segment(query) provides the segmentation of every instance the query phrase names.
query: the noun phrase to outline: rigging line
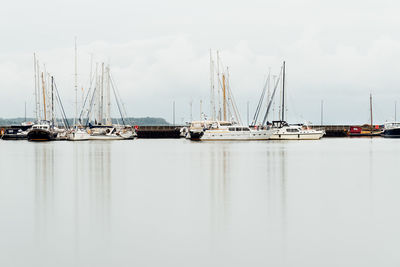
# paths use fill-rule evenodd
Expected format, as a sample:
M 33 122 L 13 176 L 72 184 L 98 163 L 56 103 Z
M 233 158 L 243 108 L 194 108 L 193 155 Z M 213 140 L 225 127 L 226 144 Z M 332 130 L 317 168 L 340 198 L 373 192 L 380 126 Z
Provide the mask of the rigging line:
M 87 118 L 85 126 L 88 126 L 89 124 L 90 116 L 94 103 L 94 99 L 96 95 L 96 93 L 97 87 L 95 87 L 93 91 L 92 98 L 91 98 L 89 106 L 87 112 Z
M 229 89 L 229 95 L 230 93 L 232 103 L 236 118 L 237 118 L 239 124 L 242 125 L 242 121 L 239 110 L 238 110 L 237 106 L 236 101 L 232 92 L 230 86 L 228 87 Z
M 119 111 L 123 124 L 124 125 L 125 125 L 125 121 L 121 110 L 120 104 L 118 100 L 118 99 L 114 85 L 114 83 L 113 79 L 111 79 L 111 83 L 113 90 L 117 105 Z
M 68 128 L 66 129 L 70 129 L 70 128 L 65 112 L 64 108 L 62 104 L 58 89 L 56 84 L 54 81 L 54 87 L 56 91 L 58 101 L 61 108 L 61 111 L 64 123 L 64 126 Z
M 84 109 L 86 105 L 87 100 L 91 92 L 92 87 L 93 83 L 92 85 L 94 78 L 94 74 L 92 75 L 93 77 L 90 77 L 90 82 L 88 91 L 85 98 L 79 118 L 79 122 L 82 123 L 82 118 L 84 111 Z
M 241 119 L 240 114 L 237 108 L 236 102 L 231 89 L 230 82 L 229 70 L 227 70 L 228 77 L 227 81 L 228 95 L 230 102 L 231 105 L 234 113 L 234 115 L 236 119 L 239 124 L 243 124 L 242 123 Z
M 264 101 L 265 94 L 269 83 L 270 81 L 270 75 L 269 73 L 265 83 L 264 87 L 256 109 L 251 126 L 255 126 L 256 123 L 258 119 L 259 114 L 261 110 L 262 105 Z M 267 100 L 268 102 L 268 99 Z
M 228 72 L 228 88 L 230 96 L 231 96 L 233 107 L 235 114 L 236 117 L 240 125 L 241 123 L 242 125 L 242 121 L 239 110 L 238 110 L 235 98 L 232 92 L 232 90 L 230 84 L 230 80 L 229 69 Z
M 274 90 L 271 96 L 271 100 L 270 98 L 267 109 L 265 114 L 264 117 L 262 124 L 262 126 L 264 126 L 266 122 L 272 102 L 273 102 L 275 94 L 277 89 L 282 75 L 283 69 L 283 67 L 281 67 L 281 70 L 277 80 L 275 84 Z
M 84 111 L 84 109 L 86 105 L 88 99 L 91 91 L 91 89 L 90 87 L 87 93 L 82 107 L 81 112 L 79 116 L 79 123 L 83 124 L 82 123 L 82 118 Z
M 116 92 L 118 97 L 118 99 L 120 102 L 122 107 L 122 111 L 123 111 L 125 117 L 127 117 L 127 113 L 125 107 L 125 106 L 120 95 L 119 90 L 112 76 L 111 75 L 111 71 L 110 74 L 110 79 L 114 85 L 115 87 Z

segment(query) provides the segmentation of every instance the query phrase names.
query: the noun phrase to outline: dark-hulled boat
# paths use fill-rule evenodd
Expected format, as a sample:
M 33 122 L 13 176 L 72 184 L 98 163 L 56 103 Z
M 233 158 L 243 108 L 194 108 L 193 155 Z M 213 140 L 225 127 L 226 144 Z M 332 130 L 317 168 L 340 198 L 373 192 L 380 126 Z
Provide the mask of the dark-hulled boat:
M 27 135 L 28 131 L 23 131 L 22 129 L 14 128 L 8 128 L 10 129 L 6 129 L 2 137 L 3 140 L 22 140 L 27 139 Z
M 28 132 L 27 137 L 28 141 L 51 141 L 56 139 L 58 134 L 54 129 L 54 128 L 50 123 L 46 121 L 47 122 L 42 122 L 38 124 L 33 125 L 31 130 Z
M 30 129 L 32 126 L 32 124 L 28 123 L 24 123 L 21 125 L 15 125 L 5 128 L 7 129 L 1 129 L 4 131 L 2 136 L 1 139 L 6 140 L 26 140 L 27 138 L 27 134 Z
M 388 123 L 385 123 L 384 128 L 382 135 L 383 137 L 388 138 L 400 138 L 400 122 L 392 122 Z

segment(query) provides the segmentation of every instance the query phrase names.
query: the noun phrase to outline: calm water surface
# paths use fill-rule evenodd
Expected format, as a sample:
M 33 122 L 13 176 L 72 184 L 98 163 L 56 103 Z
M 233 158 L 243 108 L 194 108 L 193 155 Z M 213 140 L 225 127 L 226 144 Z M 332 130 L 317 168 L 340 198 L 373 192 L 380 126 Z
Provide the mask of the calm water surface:
M 102 142 L 65 142 L 31 143 L 24 141 L 0 141 L 0 266 L 235 266 L 400 266 L 400 140 L 376 139 L 343 139 L 296 142 L 224 142 L 198 143 L 185 140 L 145 140 Z

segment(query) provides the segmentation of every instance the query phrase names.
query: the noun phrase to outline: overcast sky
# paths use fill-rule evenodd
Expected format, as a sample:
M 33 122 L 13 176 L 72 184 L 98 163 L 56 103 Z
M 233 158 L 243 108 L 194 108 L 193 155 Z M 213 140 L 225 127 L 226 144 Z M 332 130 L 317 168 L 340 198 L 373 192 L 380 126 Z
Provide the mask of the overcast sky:
M 400 17 L 398 13 L 400 3 L 393 1 L 209 1 L 165 1 L 157 0 L 135 1 L 40 0 L 36 1 L 3 1 L 0 13 L 1 48 L 0 53 L 0 117 L 15 117 L 24 115 L 24 102 L 27 102 L 28 115 L 32 115 L 34 107 L 33 52 L 37 53 L 41 62 L 54 75 L 69 116 L 73 117 L 74 95 L 74 37 L 78 37 L 78 79 L 81 86 L 87 86 L 90 68 L 90 55 L 94 54 L 94 61 L 110 62 L 112 72 L 130 116 L 157 116 L 172 121 L 172 101 L 176 102 L 177 123 L 189 119 L 192 99 L 194 119 L 199 117 L 199 101 L 209 102 L 209 48 L 220 50 L 224 64 L 230 66 L 231 86 L 244 121 L 246 121 L 246 102 L 250 102 L 251 117 L 269 69 L 277 73 L 283 60 L 287 61 L 288 117 L 289 122 L 320 122 L 320 101 L 324 100 L 324 123 L 365 123 L 369 121 L 369 92 L 373 94 L 375 122 L 379 123 L 394 119 L 394 102 L 398 100 L 400 109 Z

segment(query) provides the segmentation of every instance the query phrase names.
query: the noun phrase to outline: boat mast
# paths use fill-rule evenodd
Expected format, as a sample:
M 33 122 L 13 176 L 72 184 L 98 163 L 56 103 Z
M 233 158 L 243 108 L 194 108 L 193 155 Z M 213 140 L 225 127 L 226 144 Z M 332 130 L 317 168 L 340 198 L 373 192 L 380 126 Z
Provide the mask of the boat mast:
M 77 86 L 78 88 L 77 81 L 77 39 L 75 36 L 75 75 L 74 73 L 75 81 L 75 113 L 74 120 L 73 124 L 76 125 L 76 121 L 78 114 L 77 102 L 78 96 L 78 92 Z
M 321 115 L 320 113 L 321 117 L 321 127 L 323 124 L 323 107 L 324 109 L 323 105 L 323 103 L 324 105 L 323 100 L 321 100 Z
M 210 87 L 211 91 L 210 98 L 211 118 L 213 120 L 215 120 L 215 98 L 214 81 L 214 62 L 212 58 L 212 52 L 210 48 Z
M 285 115 L 284 117 L 285 113 L 285 60 L 283 63 L 283 70 L 282 85 L 283 83 L 282 88 L 282 121 L 285 121 Z
M 35 115 L 36 121 L 39 121 L 39 116 L 38 107 L 37 102 L 38 104 L 38 93 L 37 82 L 37 78 L 36 59 L 36 55 L 34 52 L 34 75 L 35 91 Z
M 220 69 L 219 71 L 220 63 L 219 56 L 219 52 L 217 49 L 217 78 L 219 86 L 218 87 L 218 116 L 217 114 L 218 120 L 222 120 L 221 107 L 221 101 L 220 78 Z
M 103 123 L 103 119 L 104 105 L 104 62 L 102 63 L 101 76 L 101 83 L 100 100 L 100 105 L 99 120 L 102 124 Z
M 39 61 L 40 60 L 36 59 L 36 72 L 37 80 L 36 78 L 37 84 L 37 96 L 36 107 L 38 114 L 38 120 L 42 119 L 41 118 L 40 98 L 40 72 Z
M 202 100 L 200 100 L 200 122 L 203 118 L 202 104 Z
M 52 100 L 51 104 L 52 112 L 51 110 L 52 114 L 52 125 L 54 126 L 55 119 L 54 110 L 54 79 L 52 75 L 51 78 L 51 102 Z
M 371 126 L 371 130 L 373 127 L 373 119 L 372 104 L 372 95 L 370 92 L 370 112 Z
M 110 87 L 110 82 L 111 84 L 110 77 L 110 69 L 109 64 L 106 68 L 106 76 L 107 80 L 106 97 L 107 104 L 106 111 L 106 123 L 107 125 L 111 125 L 112 124 L 111 115 L 111 104 Z
M 222 76 L 223 88 L 223 118 L 225 122 L 227 120 L 226 115 L 226 92 L 225 79 L 225 75 L 223 72 Z
M 193 120 L 193 116 L 192 107 L 193 102 L 191 99 L 190 104 L 190 122 L 194 121 Z
M 45 90 L 44 75 L 42 71 L 41 75 L 42 81 L 43 96 L 43 100 L 44 114 L 44 120 L 47 120 L 46 113 L 46 94 Z

